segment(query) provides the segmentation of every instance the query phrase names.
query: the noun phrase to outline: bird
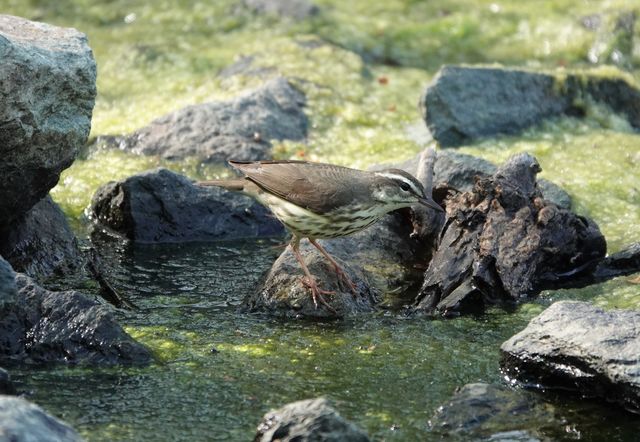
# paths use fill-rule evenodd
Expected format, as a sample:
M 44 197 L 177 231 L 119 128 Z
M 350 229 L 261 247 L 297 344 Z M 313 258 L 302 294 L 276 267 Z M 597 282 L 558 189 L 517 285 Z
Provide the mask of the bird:
M 196 184 L 203 186 L 215 186 L 247 194 L 269 209 L 273 214 L 290 232 L 292 237 L 288 245 L 304 273 L 302 283 L 310 289 L 314 305 L 318 309 L 318 302 L 330 308 L 323 296 L 335 293 L 321 289 L 306 265 L 299 251 L 300 241 L 305 238 L 330 262 L 338 277 L 348 285 L 355 296 L 357 288 L 341 267 L 317 240 L 346 236 L 365 229 L 393 210 L 420 204 L 438 211 L 445 212 L 425 191 L 419 180 L 404 170 L 391 168 L 377 171 L 365 171 L 331 164 L 292 160 L 235 161 L 230 159 L 229 164 L 244 175 L 238 179 L 201 181 Z

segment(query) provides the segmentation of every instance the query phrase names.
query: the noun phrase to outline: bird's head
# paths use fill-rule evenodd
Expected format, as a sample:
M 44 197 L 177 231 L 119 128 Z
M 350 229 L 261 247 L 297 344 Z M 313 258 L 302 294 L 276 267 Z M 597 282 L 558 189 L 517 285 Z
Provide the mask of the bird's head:
M 373 191 L 373 196 L 378 202 L 382 203 L 387 207 L 389 211 L 404 207 L 408 207 L 417 204 L 422 204 L 431 208 L 442 212 L 443 210 L 432 198 L 430 195 L 426 195 L 422 184 L 412 175 L 400 169 L 388 169 L 375 172 L 377 178 Z

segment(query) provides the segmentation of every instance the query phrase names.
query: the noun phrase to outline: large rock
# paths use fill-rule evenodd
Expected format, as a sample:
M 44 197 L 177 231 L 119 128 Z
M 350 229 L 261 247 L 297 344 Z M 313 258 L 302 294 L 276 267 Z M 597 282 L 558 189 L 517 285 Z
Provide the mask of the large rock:
M 0 395 L 0 437 L 3 441 L 20 442 L 79 442 L 84 441 L 75 430 L 64 422 L 50 415 L 38 406 L 22 398 Z
M 0 314 L 0 361 L 13 362 L 23 362 L 35 364 L 59 363 L 100 365 L 125 364 L 145 364 L 151 362 L 151 354 L 147 349 L 133 340 L 116 322 L 112 313 L 105 307 L 74 291 L 60 292 L 52 292 L 39 287 L 27 275 L 17 274 L 16 281 L 19 296 L 13 305 L 5 305 Z
M 56 185 L 61 171 L 71 165 L 79 148 L 85 144 L 91 125 L 91 118 L 96 92 L 96 65 L 85 35 L 73 29 L 62 28 L 6 15 L 0 15 L 0 93 L 3 102 L 0 108 L 0 174 L 3 183 L 0 189 L 0 227 L 8 225 L 22 215 L 46 195 L 50 189 Z
M 16 271 L 24 273 L 38 280 L 42 280 L 54 275 L 67 275 L 78 274 L 82 271 L 85 260 L 78 247 L 77 241 L 69 226 L 64 214 L 48 195 L 4 231 L 0 230 L 0 252 L 11 264 Z
M 564 301 L 555 303 L 531 321 L 525 329 L 508 340 L 501 347 L 502 357 L 501 366 L 505 373 L 527 385 L 564 391 L 573 391 L 585 397 L 598 397 L 621 406 L 635 413 L 640 413 L 640 313 L 636 311 L 616 310 L 604 311 L 586 302 Z
M 328 305 L 319 302 L 317 308 L 313 303 L 310 289 L 303 282 L 304 273 L 289 247 L 279 257 L 265 276 L 256 291 L 244 298 L 242 311 L 266 313 L 272 316 L 283 317 L 330 319 L 350 316 L 359 313 L 373 311 L 378 292 L 371 288 L 362 269 L 353 265 L 347 265 L 336 256 L 336 260 L 357 287 L 355 295 L 345 283 L 339 280 L 331 264 L 307 240 L 302 241 L 300 251 L 310 272 L 315 278 L 321 289 L 335 292 L 334 294 L 322 295 Z
M 156 169 L 132 176 L 120 182 L 111 182 L 99 188 L 93 198 L 91 209 L 94 216 L 98 222 L 134 241 L 145 242 L 171 242 L 277 236 L 284 235 L 284 227 L 271 215 L 268 210 L 251 198 L 240 194 L 215 187 L 204 187 L 195 185 L 186 178 L 166 169 Z
M 193 157 L 204 162 L 226 163 L 228 159 L 245 160 L 267 159 L 271 156 L 271 140 L 303 140 L 307 135 L 308 119 L 304 112 L 305 96 L 285 78 L 278 77 L 269 81 L 260 88 L 236 99 L 224 102 L 214 102 L 189 106 L 160 118 L 121 141 L 120 147 L 140 154 L 157 155 L 165 159 L 178 160 Z
M 543 402 L 532 393 L 508 388 L 494 384 L 474 383 L 465 385 L 459 389 L 449 401 L 439 407 L 429 422 L 429 427 L 435 433 L 450 438 L 465 436 L 465 440 L 501 440 L 499 435 L 511 434 L 510 440 L 547 440 L 551 429 L 555 429 L 556 434 L 561 435 L 565 429 L 566 422 L 558 416 L 552 406 Z
M 254 442 L 365 442 L 370 440 L 366 434 L 354 424 L 344 419 L 334 410 L 325 398 L 317 398 L 290 403 L 277 410 L 273 410 L 267 413 L 258 427 Z
M 444 147 L 461 145 L 483 137 L 516 133 L 545 119 L 563 114 L 580 115 L 585 113 L 585 97 L 589 96 L 594 100 L 605 104 L 625 116 L 633 127 L 640 128 L 640 91 L 631 86 L 624 78 L 595 76 L 584 74 L 573 74 L 560 76 L 521 70 L 481 67 L 444 66 L 427 89 L 421 102 L 423 117 L 433 137 Z
M 541 290 L 565 278 L 573 278 L 582 273 L 591 273 L 607 252 L 605 240 L 594 222 L 544 200 L 536 184 L 536 175 L 540 170 L 537 160 L 527 154 L 520 154 L 511 158 L 490 177 L 477 181 L 473 190 L 455 195 L 446 201 L 447 219 L 440 237 L 440 244 L 424 275 L 424 281 L 417 298 L 419 310 L 445 315 L 482 312 L 487 304 L 510 304 L 536 294 Z

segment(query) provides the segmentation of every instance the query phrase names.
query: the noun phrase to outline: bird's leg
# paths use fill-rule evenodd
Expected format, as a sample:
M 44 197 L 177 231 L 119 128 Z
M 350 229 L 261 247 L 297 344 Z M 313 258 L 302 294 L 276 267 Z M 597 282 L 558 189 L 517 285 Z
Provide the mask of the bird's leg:
M 322 295 L 334 294 L 336 292 L 320 289 L 315 279 L 311 274 L 304 261 L 299 251 L 300 238 L 294 235 L 290 243 L 291 248 L 295 257 L 305 274 L 305 278 L 303 278 L 303 284 L 307 286 L 312 292 L 312 297 L 315 307 L 318 308 L 318 300 L 332 312 L 336 313 L 335 309 L 330 305 L 327 302 Z
M 309 238 L 310 243 L 316 247 L 325 257 L 333 266 L 335 271 L 340 279 L 341 278 L 350 288 L 354 296 L 357 294 L 357 287 L 353 281 L 349 277 L 346 273 L 339 265 L 323 247 L 314 239 Z

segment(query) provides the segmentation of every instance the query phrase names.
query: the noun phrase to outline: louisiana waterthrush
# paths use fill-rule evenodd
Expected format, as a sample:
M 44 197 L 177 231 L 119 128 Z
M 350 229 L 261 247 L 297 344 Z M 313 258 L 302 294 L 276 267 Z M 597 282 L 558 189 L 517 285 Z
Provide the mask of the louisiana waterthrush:
M 441 207 L 426 193 L 421 183 L 409 173 L 399 169 L 392 169 L 370 172 L 335 165 L 302 161 L 257 161 L 253 162 L 229 161 L 231 165 L 246 175 L 241 179 L 204 181 L 197 183 L 206 186 L 218 186 L 231 190 L 240 191 L 253 197 L 270 209 L 293 235 L 289 244 L 305 275 L 304 284 L 310 288 L 314 304 L 318 306 L 318 300 L 329 307 L 322 295 L 333 293 L 321 289 L 309 271 L 299 251 L 300 240 L 306 238 L 329 260 L 339 277 L 346 282 L 355 295 L 356 287 L 339 265 L 319 243 L 316 239 L 334 238 L 351 234 L 372 225 L 388 212 L 417 204 L 422 204 L 442 212 Z

